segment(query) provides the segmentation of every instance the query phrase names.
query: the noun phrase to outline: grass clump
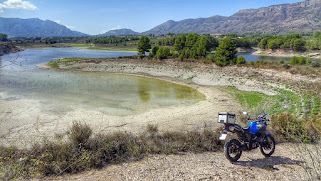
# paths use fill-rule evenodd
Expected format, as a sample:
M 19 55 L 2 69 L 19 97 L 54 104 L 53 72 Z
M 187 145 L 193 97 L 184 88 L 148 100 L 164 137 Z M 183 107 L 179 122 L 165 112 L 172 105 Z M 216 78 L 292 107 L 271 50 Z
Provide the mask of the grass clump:
M 14 147 L 0 147 L 0 179 L 6 180 L 13 179 L 24 179 L 54 175 L 55 176 L 65 173 L 75 173 L 92 168 L 98 168 L 111 163 L 118 163 L 128 161 L 141 159 L 147 154 L 174 154 L 180 152 L 197 152 L 216 151 L 221 149 L 222 144 L 218 139 L 219 134 L 218 131 L 210 130 L 205 128 L 201 131 L 175 132 L 168 132 L 160 133 L 157 126 L 153 125 L 148 125 L 146 131 L 139 135 L 135 135 L 123 132 L 108 134 L 100 134 L 94 135 L 92 130 L 88 125 L 78 122 L 74 122 L 71 128 L 67 132 L 65 141 L 61 136 L 53 141 L 45 141 L 41 144 L 36 144 L 27 149 L 18 149 Z
M 292 115 L 289 113 L 285 113 L 281 114 L 272 116 L 272 127 L 276 133 L 276 135 L 279 135 L 285 141 L 298 142 L 309 143 L 313 143 L 318 141 L 320 137 L 321 133 L 321 119 L 313 118 L 315 119 L 297 119 Z

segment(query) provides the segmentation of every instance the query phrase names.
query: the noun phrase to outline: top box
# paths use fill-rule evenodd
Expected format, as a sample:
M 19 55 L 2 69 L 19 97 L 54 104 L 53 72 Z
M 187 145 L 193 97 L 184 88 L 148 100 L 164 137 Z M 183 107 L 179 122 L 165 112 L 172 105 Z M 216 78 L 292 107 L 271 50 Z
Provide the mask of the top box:
M 222 113 L 218 113 L 218 123 L 231 124 L 235 124 L 236 119 L 236 115 L 232 113 L 224 112 L 220 112 Z

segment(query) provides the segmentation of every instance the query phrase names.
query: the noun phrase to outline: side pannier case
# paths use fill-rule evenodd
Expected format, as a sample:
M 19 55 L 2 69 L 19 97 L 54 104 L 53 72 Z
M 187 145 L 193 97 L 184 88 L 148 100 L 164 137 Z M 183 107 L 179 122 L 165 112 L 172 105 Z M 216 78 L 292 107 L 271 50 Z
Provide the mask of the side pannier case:
M 220 112 L 222 113 L 218 113 L 218 123 L 229 124 L 235 124 L 236 119 L 236 115 L 231 113 L 225 112 Z

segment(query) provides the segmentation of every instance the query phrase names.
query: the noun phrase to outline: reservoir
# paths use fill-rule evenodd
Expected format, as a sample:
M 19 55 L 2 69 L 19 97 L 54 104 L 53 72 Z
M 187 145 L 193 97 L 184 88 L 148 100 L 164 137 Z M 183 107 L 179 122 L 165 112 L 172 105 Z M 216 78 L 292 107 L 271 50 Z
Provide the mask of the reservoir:
M 164 107 L 194 104 L 205 99 L 205 96 L 193 88 L 161 80 L 129 75 L 88 72 L 74 72 L 51 70 L 39 67 L 39 64 L 60 58 L 75 57 L 102 58 L 110 58 L 122 56 L 131 56 L 137 54 L 134 52 L 114 52 L 92 51 L 80 49 L 68 48 L 53 48 L 49 49 L 30 49 L 17 53 L 5 55 L 1 57 L 0 74 L 0 98 L 9 101 L 13 101 L 21 99 L 28 99 L 40 101 L 43 105 L 44 111 L 60 114 L 67 112 L 73 108 L 83 108 L 91 110 L 98 110 L 109 115 L 122 116 L 140 113 L 150 109 Z

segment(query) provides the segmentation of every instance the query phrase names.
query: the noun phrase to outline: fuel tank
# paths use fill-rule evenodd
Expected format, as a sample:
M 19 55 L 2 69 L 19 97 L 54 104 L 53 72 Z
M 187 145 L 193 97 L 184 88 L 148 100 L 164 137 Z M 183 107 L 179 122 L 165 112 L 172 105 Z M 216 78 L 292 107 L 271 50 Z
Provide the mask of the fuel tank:
M 247 125 L 250 127 L 249 131 L 251 134 L 264 133 L 266 130 L 266 126 L 267 128 L 266 124 L 262 123 L 252 122 Z

